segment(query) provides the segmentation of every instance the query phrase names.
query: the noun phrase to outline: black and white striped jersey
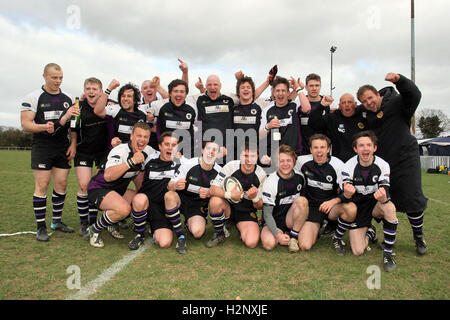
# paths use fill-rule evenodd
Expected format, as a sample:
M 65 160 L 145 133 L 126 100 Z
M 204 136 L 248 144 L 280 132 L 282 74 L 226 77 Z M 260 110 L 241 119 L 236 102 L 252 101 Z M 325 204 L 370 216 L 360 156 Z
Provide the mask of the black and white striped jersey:
M 281 137 L 279 144 L 285 144 L 291 146 L 298 156 L 302 151 L 302 140 L 298 110 L 301 106 L 298 98 L 294 101 L 290 101 L 285 107 L 277 107 L 275 103 L 265 108 L 262 112 L 260 127 L 260 131 L 264 129 L 267 123 L 276 117 L 277 117 L 280 123 L 280 128 L 270 130 L 268 138 L 267 137 L 268 150 L 270 153 L 271 145 L 274 141 L 273 136 L 274 130 L 279 130 Z
M 219 187 L 223 189 L 224 185 L 224 180 L 228 177 L 232 176 L 236 178 L 241 184 L 244 191 L 248 190 L 253 186 L 259 189 L 258 195 L 261 199 L 262 195 L 262 186 L 267 177 L 265 171 L 259 166 L 255 164 L 255 169 L 252 173 L 248 174 L 244 174 L 241 170 L 241 160 L 235 160 L 229 162 L 224 166 L 211 183 L 211 186 L 215 186 Z M 244 196 L 241 202 L 233 205 L 236 210 L 242 212 L 253 211 L 254 209 L 252 201 Z
M 92 177 L 88 187 L 88 191 L 96 189 L 103 188 L 114 190 L 120 193 L 127 189 L 128 184 L 139 174 L 139 172 L 144 170 L 146 164 L 152 159 L 159 156 L 159 152 L 147 145 L 142 152 L 146 161 L 137 166 L 129 168 L 121 177 L 113 181 L 107 182 L 104 177 L 104 173 L 106 169 L 125 163 L 133 154 L 129 143 L 123 143 L 113 148 L 109 153 L 107 159 L 106 164 L 102 165 L 98 174 Z
M 302 173 L 294 170 L 292 176 L 287 179 L 282 178 L 278 173 L 278 171 L 271 173 L 266 179 L 262 188 L 262 197 L 264 205 L 275 206 L 272 214 L 275 220 L 286 215 L 293 202 L 302 195 L 305 184 L 305 180 Z
M 222 169 L 222 167 L 216 163 L 214 165 L 212 169 L 208 171 L 203 169 L 201 166 L 201 158 L 197 157 L 188 160 L 183 163 L 178 169 L 175 173 L 175 176 L 170 180 L 175 182 L 181 179 L 186 179 L 186 185 L 185 189 L 181 191 L 181 193 L 195 200 L 200 200 L 199 193 L 199 189 L 201 188 L 209 190 L 211 183 Z
M 145 167 L 144 180 L 142 185 L 138 193 L 145 193 L 150 201 L 159 202 L 164 202 L 164 194 L 168 191 L 167 187 L 169 182 L 174 178 L 176 172 L 180 166 L 187 158 L 176 159 L 173 161 L 163 161 L 159 156 L 153 157 L 147 163 Z
M 22 102 L 20 111 L 30 111 L 35 113 L 34 123 L 39 124 L 44 124 L 50 121 L 55 124 L 55 131 L 52 135 L 46 132 L 33 133 L 33 145 L 43 146 L 51 148 L 57 148 L 68 147 L 69 143 L 69 131 L 70 121 L 67 121 L 64 127 L 61 127 L 58 122 L 61 117 L 66 113 L 68 108 L 72 106 L 74 101 L 71 96 L 60 90 L 59 94 L 51 94 L 45 91 L 42 85 L 41 88 L 32 92 L 26 96 Z
M 344 164 L 341 160 L 333 156 L 329 157 L 327 162 L 323 164 L 319 164 L 314 161 L 312 154 L 311 154 L 298 157 L 295 167 L 296 170 L 302 172 L 306 181 L 305 192 L 305 196 L 311 206 L 319 206 L 324 202 L 337 197 L 339 192 L 339 187 L 341 179 L 341 171 Z
M 120 105 L 116 104 L 117 105 L 107 105 L 105 108 L 106 114 L 114 119 L 114 136 L 120 138 L 122 142 L 128 142 L 134 125 L 137 122 L 146 122 L 146 111 L 144 106 L 142 105 L 130 112 L 125 111 Z
M 372 164 L 367 167 L 362 166 L 359 162 L 358 154 L 348 160 L 344 165 L 342 169 L 342 180 L 341 189 L 344 182 L 350 183 L 354 185 L 356 191 L 351 200 L 353 202 L 358 203 L 367 200 L 368 198 L 373 199 L 373 194 L 381 187 L 385 188 L 387 197 L 389 197 L 390 175 L 390 167 L 388 163 L 379 157 L 375 156 Z

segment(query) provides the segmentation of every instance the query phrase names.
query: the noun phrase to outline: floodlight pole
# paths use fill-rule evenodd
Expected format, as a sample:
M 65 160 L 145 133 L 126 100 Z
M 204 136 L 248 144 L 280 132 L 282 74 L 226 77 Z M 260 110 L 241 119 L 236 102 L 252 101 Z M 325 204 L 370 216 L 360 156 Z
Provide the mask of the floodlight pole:
M 331 57 L 331 73 L 330 90 L 330 95 L 332 98 L 332 92 L 334 88 L 333 85 L 333 54 L 336 50 L 337 48 L 336 46 L 332 46 L 330 49 Z
M 415 41 L 414 16 L 414 0 L 411 0 L 411 79 L 415 84 Z M 415 135 L 415 114 L 413 114 L 411 121 L 411 133 Z

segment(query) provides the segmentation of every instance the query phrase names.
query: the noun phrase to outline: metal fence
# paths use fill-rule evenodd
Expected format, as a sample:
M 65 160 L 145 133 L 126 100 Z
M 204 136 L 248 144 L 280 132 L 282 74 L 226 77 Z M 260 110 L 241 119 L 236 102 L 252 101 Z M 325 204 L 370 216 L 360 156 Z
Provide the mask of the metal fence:
M 435 168 L 439 166 L 445 166 L 450 167 L 450 156 L 421 156 L 420 159 L 421 164 L 421 168 L 424 169 Z

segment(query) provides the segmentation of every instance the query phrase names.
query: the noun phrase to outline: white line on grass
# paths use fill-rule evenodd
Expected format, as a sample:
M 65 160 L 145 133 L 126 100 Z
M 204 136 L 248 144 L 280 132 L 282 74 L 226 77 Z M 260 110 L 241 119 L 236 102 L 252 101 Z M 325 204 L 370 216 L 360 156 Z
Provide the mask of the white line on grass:
M 441 204 L 448 206 L 450 205 L 450 203 L 439 200 L 434 199 L 430 198 L 428 198 L 428 199 L 438 203 Z
M 83 287 L 77 292 L 67 297 L 66 300 L 83 300 L 87 299 L 90 295 L 95 294 L 97 290 L 111 279 L 115 274 L 119 272 L 127 265 L 132 261 L 139 256 L 148 248 L 152 246 L 153 241 L 146 241 L 145 244 L 138 249 L 127 254 L 120 260 L 111 265 L 108 269 L 104 270 L 97 278 L 87 284 Z

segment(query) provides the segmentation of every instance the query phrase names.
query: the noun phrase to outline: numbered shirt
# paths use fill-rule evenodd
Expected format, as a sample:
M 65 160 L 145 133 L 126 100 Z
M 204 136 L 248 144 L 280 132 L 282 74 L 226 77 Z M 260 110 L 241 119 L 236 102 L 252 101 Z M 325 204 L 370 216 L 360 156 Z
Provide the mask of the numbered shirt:
M 131 180 L 135 178 L 139 173 L 139 172 L 144 170 L 146 164 L 152 159 L 159 156 L 159 152 L 147 145 L 142 152 L 145 159 L 143 163 L 135 168 L 130 168 L 119 178 L 113 181 L 107 182 L 104 178 L 104 172 L 106 169 L 126 163 L 127 159 L 131 158 L 133 154 L 129 143 L 124 143 L 115 147 L 109 152 L 106 163 L 101 167 L 99 173 L 92 178 L 88 188 L 88 191 L 100 188 L 104 188 L 114 190 L 123 195 Z
M 73 98 L 68 94 L 61 91 L 57 94 L 51 94 L 45 91 L 42 86 L 40 89 L 36 90 L 29 94 L 23 99 L 20 110 L 21 112 L 28 111 L 35 112 L 34 123 L 39 124 L 44 124 L 50 121 L 54 123 L 56 129 L 54 133 L 50 134 L 46 132 L 33 133 L 33 145 L 37 145 L 51 148 L 67 148 L 69 144 L 69 131 L 70 121 L 67 121 L 64 127 L 60 127 L 57 123 L 62 116 L 66 113 L 68 108 L 72 106 L 74 102 Z
M 319 164 L 314 161 L 312 155 L 299 156 L 294 168 L 302 173 L 306 181 L 305 190 L 305 195 L 311 206 L 319 206 L 324 202 L 337 197 L 339 192 L 339 185 L 341 181 L 341 171 L 344 164 L 342 161 L 335 157 L 329 157 L 328 161 L 323 164 Z
M 111 116 L 114 120 L 114 136 L 120 138 L 122 142 L 128 142 L 130 139 L 130 135 L 132 131 L 133 127 L 136 122 L 146 122 L 146 111 L 143 106 L 139 106 L 139 108 L 135 109 L 131 112 L 128 112 L 122 109 L 120 105 L 109 105 L 105 107 L 107 115 Z
M 267 178 L 262 188 L 262 197 L 264 205 L 274 206 L 273 216 L 276 220 L 281 217 L 285 217 L 293 202 L 299 197 L 300 197 L 305 185 L 305 180 L 302 173 L 294 171 L 292 176 L 287 179 L 282 178 L 277 172 L 271 173 Z
M 223 189 L 224 187 L 224 182 L 226 178 L 232 176 L 236 178 L 241 184 L 244 191 L 249 190 L 253 185 L 258 189 L 258 195 L 261 199 L 262 195 L 261 187 L 267 176 L 264 170 L 259 166 L 255 164 L 255 169 L 252 173 L 248 174 L 244 174 L 241 170 L 241 160 L 235 160 L 229 162 L 224 166 L 211 183 L 211 185 L 217 186 Z M 237 210 L 242 212 L 254 211 L 254 209 L 252 201 L 244 196 L 244 198 L 237 204 L 233 204 L 233 207 Z
M 201 158 L 196 157 L 184 162 L 178 169 L 175 174 L 175 176 L 170 180 L 175 182 L 181 179 L 186 179 L 186 185 L 185 189 L 181 191 L 181 193 L 195 200 L 204 200 L 199 197 L 200 187 L 208 191 L 211 183 L 218 174 L 221 171 L 222 167 L 216 163 L 214 165 L 212 169 L 208 171 L 203 169 L 201 166 Z
M 341 189 L 343 189 L 343 183 L 346 182 L 354 185 L 356 191 L 351 200 L 356 203 L 362 202 L 368 199 L 373 199 L 373 194 L 381 187 L 385 188 L 387 196 L 389 198 L 390 174 L 390 168 L 388 163 L 379 157 L 375 156 L 372 164 L 366 168 L 359 163 L 358 154 L 344 164 L 341 175 L 342 177 Z

